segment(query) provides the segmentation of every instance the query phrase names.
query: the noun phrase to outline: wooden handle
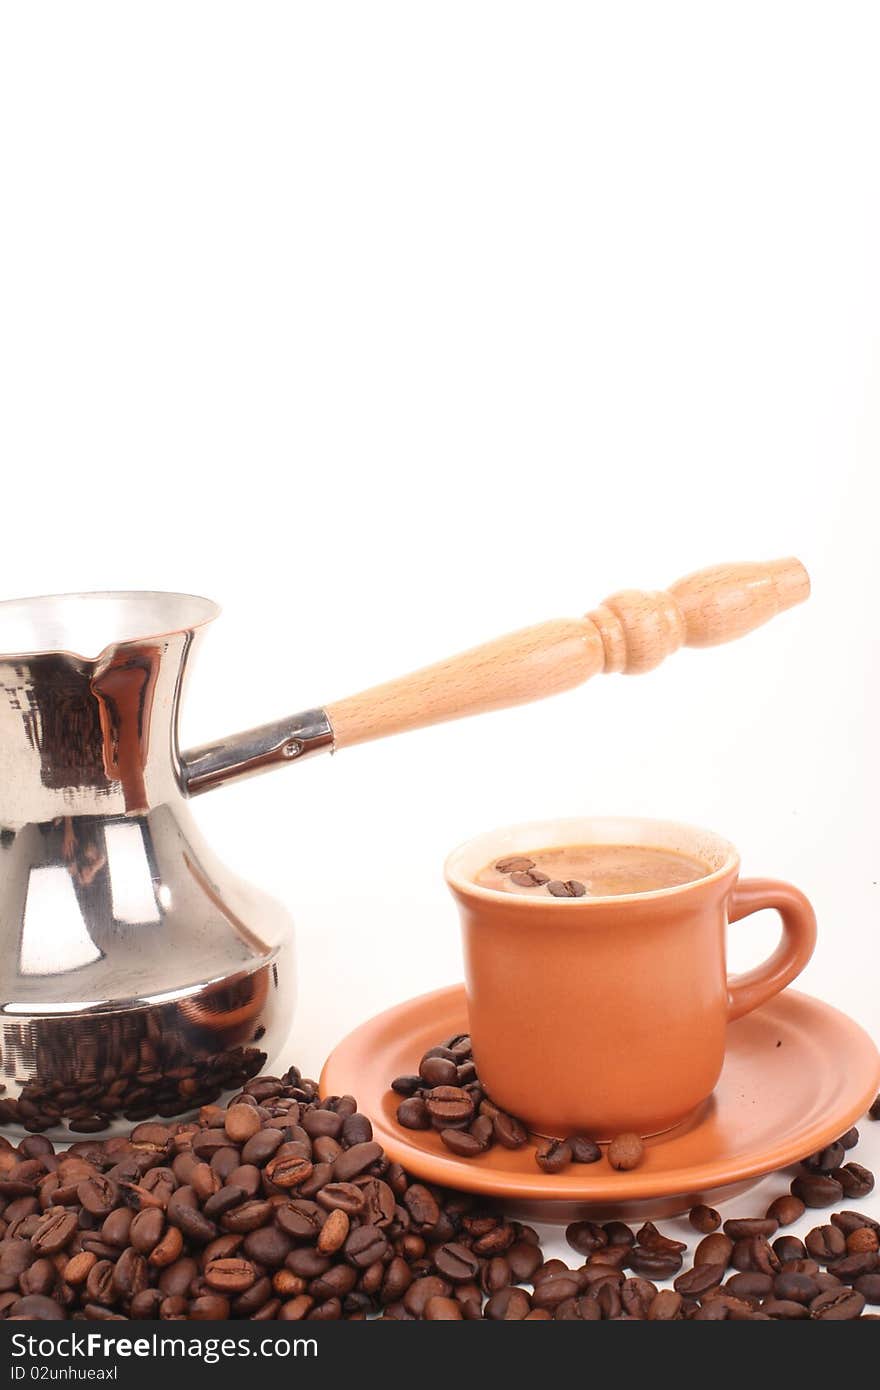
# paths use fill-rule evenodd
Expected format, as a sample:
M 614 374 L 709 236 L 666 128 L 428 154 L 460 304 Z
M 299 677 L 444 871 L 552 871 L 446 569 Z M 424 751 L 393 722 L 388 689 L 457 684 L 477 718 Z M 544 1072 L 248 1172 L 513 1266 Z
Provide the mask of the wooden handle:
M 711 646 L 740 637 L 808 597 L 811 583 L 804 567 L 794 557 L 773 562 L 728 564 L 701 571 L 675 583 L 668 591 L 649 592 L 630 589 L 616 594 L 583 618 L 550 621 L 511 634 L 326 707 L 338 748 L 452 719 L 540 699 L 574 687 L 600 672 L 633 674 L 648 671 L 681 646 Z

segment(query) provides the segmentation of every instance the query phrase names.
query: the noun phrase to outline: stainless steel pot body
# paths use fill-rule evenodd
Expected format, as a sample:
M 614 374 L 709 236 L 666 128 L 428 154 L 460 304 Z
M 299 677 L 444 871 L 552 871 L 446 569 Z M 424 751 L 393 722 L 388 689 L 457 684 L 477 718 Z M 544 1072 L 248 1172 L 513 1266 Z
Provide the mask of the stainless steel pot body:
M 101 595 L 0 604 L 0 647 L 58 640 L 58 647 L 0 658 L 0 1103 L 0 1122 L 61 1138 L 112 1132 L 120 1121 L 183 1114 L 239 1086 L 277 1056 L 290 1027 L 295 992 L 291 918 L 279 904 L 232 874 L 205 846 L 189 807 L 186 764 L 178 750 L 177 725 L 183 677 L 202 628 L 216 612 L 213 604 L 186 595 Z M 86 628 L 118 636 L 92 658 L 66 649 L 67 639 L 88 649 Z M 131 638 L 130 632 L 156 631 L 156 636 Z

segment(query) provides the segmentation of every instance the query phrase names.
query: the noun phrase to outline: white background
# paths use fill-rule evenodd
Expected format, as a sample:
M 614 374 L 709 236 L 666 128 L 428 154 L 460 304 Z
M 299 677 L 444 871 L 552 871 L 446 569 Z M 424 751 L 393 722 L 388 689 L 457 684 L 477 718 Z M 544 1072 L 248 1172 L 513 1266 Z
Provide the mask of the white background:
M 802 984 L 880 1033 L 877 828 L 880 208 L 877 7 L 850 3 L 632 4 L 175 4 L 5 6 L 0 14 L 0 445 L 3 594 L 118 587 L 176 588 L 214 595 L 226 609 L 193 676 L 183 719 L 185 744 L 327 701 L 511 628 L 588 609 L 617 587 L 658 587 L 711 562 L 798 554 L 813 574 L 814 598 L 736 646 L 678 655 L 649 677 L 604 679 L 550 702 L 376 744 L 217 793 L 197 804 L 198 818 L 219 852 L 294 908 L 303 984 L 288 1057 L 314 1072 L 336 1039 L 381 1007 L 461 976 L 456 921 L 440 872 L 453 844 L 495 824 L 562 813 L 644 813 L 701 822 L 738 842 L 747 872 L 791 878 L 814 899 L 822 936 Z M 759 920 L 731 934 L 737 969 L 768 953 L 776 926 Z

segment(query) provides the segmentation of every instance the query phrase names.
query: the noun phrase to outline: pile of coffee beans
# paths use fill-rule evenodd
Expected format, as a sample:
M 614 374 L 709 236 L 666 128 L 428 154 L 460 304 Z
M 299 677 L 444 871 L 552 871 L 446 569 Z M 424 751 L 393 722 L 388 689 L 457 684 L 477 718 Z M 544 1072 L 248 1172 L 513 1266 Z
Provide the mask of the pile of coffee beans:
M 858 1138 L 855 1130 L 807 1161 L 787 1194 L 777 1198 L 763 1216 L 726 1221 L 708 1207 L 694 1207 L 690 1222 L 703 1236 L 689 1269 L 684 1268 L 685 1245 L 646 1223 L 636 1232 L 622 1222 L 577 1222 L 566 1231 L 580 1265 L 544 1258 L 535 1230 L 465 1196 L 416 1181 L 386 1156 L 352 1096 L 319 1097 L 317 1086 L 293 1067 L 281 1077 L 255 1077 L 224 1107 L 206 1104 L 195 1121 L 140 1122 L 126 1138 L 79 1141 L 58 1154 L 44 1135 L 29 1135 L 16 1147 L 0 1138 L 0 1316 L 11 1319 L 358 1320 L 377 1315 L 388 1320 L 879 1319 L 865 1308 L 880 1305 L 880 1223 L 853 1210 L 839 1210 L 800 1241 L 778 1229 L 844 1193 L 870 1191 L 871 1174 L 845 1157 Z
M 512 882 L 521 887 L 544 887 L 550 895 L 560 898 L 581 898 L 587 893 L 587 886 L 579 880 L 554 880 L 537 868 L 534 860 L 526 856 L 518 855 L 499 860 L 494 866 L 498 872 L 510 875 Z
M 397 1076 L 391 1083 L 391 1089 L 402 1098 L 396 1113 L 400 1125 L 411 1130 L 435 1130 L 445 1147 L 460 1158 L 475 1158 L 497 1145 L 510 1149 L 520 1149 L 531 1143 L 525 1123 L 496 1106 L 481 1085 L 474 1061 L 470 1036 L 461 1033 L 428 1050 L 420 1060 L 418 1074 Z M 536 1164 L 546 1173 L 557 1174 L 574 1164 L 590 1164 L 601 1160 L 602 1152 L 598 1144 L 584 1135 L 542 1140 L 534 1150 Z M 612 1168 L 625 1172 L 639 1166 L 645 1149 L 638 1134 L 628 1133 L 615 1137 L 607 1147 L 606 1157 Z
M 845 1152 L 859 1141 L 854 1128 L 842 1140 L 808 1159 L 787 1194 L 774 1199 L 764 1215 L 723 1220 L 717 1212 L 703 1204 L 690 1211 L 690 1225 L 703 1235 L 688 1269 L 683 1268 L 686 1243 L 663 1234 L 649 1221 L 637 1233 L 621 1222 L 576 1221 L 565 1230 L 568 1243 L 588 1261 L 579 1271 L 557 1272 L 564 1296 L 554 1315 L 592 1320 L 625 1316 L 658 1320 L 844 1320 L 880 1317 L 864 1311 L 867 1305 L 880 1305 L 880 1222 L 853 1210 L 834 1212 L 827 1223 L 814 1227 L 803 1240 L 777 1232 L 801 1219 L 807 1207 L 821 1207 L 839 1199 L 850 1185 L 863 1196 L 873 1188 L 873 1175 L 856 1163 L 839 1166 Z M 672 1288 L 657 1289 L 658 1279 L 673 1279 Z

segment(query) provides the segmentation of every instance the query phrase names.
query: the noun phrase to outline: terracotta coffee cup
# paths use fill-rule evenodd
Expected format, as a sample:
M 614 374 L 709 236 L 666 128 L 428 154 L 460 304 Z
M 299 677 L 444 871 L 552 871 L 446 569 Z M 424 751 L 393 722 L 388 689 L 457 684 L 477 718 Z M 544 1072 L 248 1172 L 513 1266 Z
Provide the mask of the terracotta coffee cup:
M 710 1096 L 722 1071 L 727 1024 L 771 1000 L 803 970 L 814 949 L 817 922 L 811 904 L 796 887 L 772 879 L 739 879 L 739 856 L 733 845 L 709 832 L 662 820 L 581 818 L 520 825 L 483 835 L 456 849 L 446 862 L 446 878 L 460 908 L 471 1035 L 480 1079 L 493 1102 L 524 1120 L 535 1133 L 552 1136 L 580 1133 L 602 1140 L 629 1130 L 648 1137 L 677 1125 Z M 683 853 L 706 864 L 706 875 L 680 886 L 613 897 L 555 898 L 546 893 L 514 894 L 480 886 L 474 880 L 487 865 L 502 857 L 542 849 L 585 844 L 644 845 Z M 775 908 L 782 921 L 782 940 L 773 955 L 759 967 L 733 978 L 726 974 L 726 931 L 729 924 L 765 908 Z

